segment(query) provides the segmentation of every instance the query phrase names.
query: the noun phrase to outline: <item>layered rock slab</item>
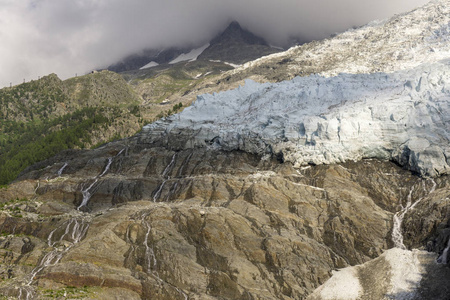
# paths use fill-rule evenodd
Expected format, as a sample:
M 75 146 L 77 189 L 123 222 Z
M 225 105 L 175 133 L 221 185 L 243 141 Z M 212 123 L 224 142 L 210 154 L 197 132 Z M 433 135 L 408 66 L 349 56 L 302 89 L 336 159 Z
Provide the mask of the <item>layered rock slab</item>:
M 63 153 L 44 164 L 32 168 L 6 190 L 2 190 L 0 199 L 15 197 L 29 199 L 22 203 L 8 202 L 0 220 L 2 231 L 8 235 L 1 238 L 0 245 L 5 258 L 0 272 L 7 280 L 9 269 L 12 277 L 1 286 L 5 294 L 17 297 L 22 281 L 52 248 L 50 244 L 64 252 L 60 261 L 39 271 L 30 287 L 59 291 L 68 286 L 75 286 L 79 293 L 87 286 L 90 297 L 116 291 L 131 298 L 156 299 L 237 299 L 302 299 L 327 280 L 334 269 L 363 263 L 375 258 L 392 245 L 390 239 L 393 213 L 402 205 L 413 187 L 413 199 L 425 196 L 421 186 L 430 184 L 389 162 L 367 160 L 339 165 L 312 166 L 296 169 L 288 162 L 280 163 L 276 157 L 266 158 L 240 151 L 224 151 L 201 148 L 174 151 L 145 143 L 147 136 L 144 132 L 141 136 L 110 144 L 96 150 Z M 74 219 L 83 220 L 89 227 L 82 239 L 74 245 L 71 237 L 75 226 L 66 226 Z M 98 177 L 85 211 L 76 210 L 83 198 L 82 191 Z M 444 177 L 437 183 L 436 194 L 448 190 L 448 183 Z M 14 215 L 15 205 L 25 205 L 22 216 Z M 109 170 L 103 174 L 112 157 Z M 22 235 L 30 236 L 30 240 L 24 240 Z M 62 174 L 57 173 L 66 164 Z

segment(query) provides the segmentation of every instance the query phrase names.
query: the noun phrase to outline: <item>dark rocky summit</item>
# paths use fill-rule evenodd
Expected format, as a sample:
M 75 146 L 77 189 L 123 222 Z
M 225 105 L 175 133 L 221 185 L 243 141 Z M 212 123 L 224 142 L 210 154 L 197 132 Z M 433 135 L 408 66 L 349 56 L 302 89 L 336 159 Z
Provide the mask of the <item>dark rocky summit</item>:
M 220 60 L 226 62 L 237 64 L 241 64 L 273 53 L 280 52 L 280 49 L 270 47 L 265 40 L 244 29 L 236 22 L 232 22 L 223 32 L 210 41 L 210 45 L 199 57 L 199 59 L 208 60 Z
M 220 33 L 209 42 L 209 45 L 198 58 L 200 60 L 210 60 L 219 61 L 236 64 L 241 64 L 259 58 L 263 56 L 282 51 L 282 49 L 272 47 L 262 38 L 255 35 L 247 30 L 243 29 L 238 22 L 234 21 L 222 32 Z M 169 63 L 183 53 L 188 53 L 193 49 L 199 47 L 171 47 L 164 49 L 147 49 L 135 54 L 126 57 L 121 61 L 107 67 L 108 70 L 120 73 L 133 70 L 137 70 L 149 63 L 153 61 L 158 64 L 170 67 Z

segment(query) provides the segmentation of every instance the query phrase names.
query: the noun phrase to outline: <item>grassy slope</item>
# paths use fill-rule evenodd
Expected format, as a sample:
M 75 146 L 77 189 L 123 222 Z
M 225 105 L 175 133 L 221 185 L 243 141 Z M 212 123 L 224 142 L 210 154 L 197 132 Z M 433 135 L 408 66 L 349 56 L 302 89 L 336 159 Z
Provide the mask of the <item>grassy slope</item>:
M 113 72 L 104 71 L 61 81 L 54 73 L 39 80 L 0 90 L 0 185 L 7 184 L 16 178 L 19 173 L 29 165 L 48 158 L 65 149 L 95 147 L 100 144 L 116 139 L 133 135 L 144 125 L 159 118 L 175 113 L 195 99 L 191 96 L 199 86 L 233 67 L 218 62 L 197 61 L 159 67 L 120 75 Z M 184 95 L 190 95 L 189 99 Z
M 91 147 L 119 137 L 133 134 L 146 122 L 141 118 L 139 109 L 140 99 L 119 75 L 106 71 L 61 81 L 56 75 L 46 76 L 39 80 L 0 90 L 0 185 L 6 184 L 16 178 L 23 169 L 34 163 L 48 158 L 65 149 Z

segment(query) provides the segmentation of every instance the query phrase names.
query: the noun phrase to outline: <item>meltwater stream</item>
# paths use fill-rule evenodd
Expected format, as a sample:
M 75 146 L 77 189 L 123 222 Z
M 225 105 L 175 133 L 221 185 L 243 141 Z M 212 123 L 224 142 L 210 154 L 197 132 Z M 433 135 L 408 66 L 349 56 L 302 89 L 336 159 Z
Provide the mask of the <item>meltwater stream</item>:
M 450 244 L 450 237 L 447 244 L 447 245 L 442 254 L 438 257 L 437 262 L 443 264 L 448 264 L 450 261 L 449 262 L 449 258 Z
M 59 178 L 60 177 L 61 177 L 62 174 L 64 170 L 68 165 L 68 164 L 66 161 L 63 166 L 59 169 L 57 173 Z
M 414 191 L 414 185 L 410 190 L 407 198 L 407 202 L 405 207 L 402 206 L 401 210 L 394 214 L 393 221 L 392 240 L 394 244 L 394 247 L 402 249 L 407 250 L 407 249 L 403 242 L 403 235 L 401 227 L 405 215 L 409 211 L 415 207 L 425 196 L 420 198 L 412 204 L 412 194 Z M 433 179 L 427 179 L 422 182 L 422 188 L 427 196 L 428 195 L 435 191 L 437 184 Z M 427 191 L 426 183 L 428 180 L 432 180 L 432 187 Z
M 94 177 L 94 181 L 86 188 L 82 187 L 81 192 L 83 197 L 82 200 L 81 204 L 77 207 L 77 210 L 80 210 L 80 208 L 85 207 L 92 196 L 92 190 L 93 188 L 100 178 L 104 176 L 109 170 L 114 158 L 120 155 L 125 149 L 125 148 L 120 151 L 115 156 L 111 157 L 108 158 L 108 161 L 102 173 Z
M 20 288 L 19 292 L 18 299 L 25 299 L 27 300 L 34 299 L 36 293 L 32 284 L 36 276 L 47 267 L 54 266 L 60 261 L 64 254 L 77 244 L 85 237 L 90 225 L 90 220 L 71 218 L 63 223 L 48 234 L 47 245 L 53 249 L 44 255 L 37 265 L 31 272 L 25 284 Z M 61 234 L 59 237 L 55 237 L 55 233 Z
M 158 270 L 158 262 L 156 254 L 153 246 L 150 240 L 152 229 L 149 221 L 147 220 L 150 214 L 148 211 L 138 215 L 136 221 L 138 221 L 145 231 L 144 239 L 141 245 L 138 241 L 139 240 L 131 238 L 130 233 L 130 228 L 132 225 L 128 226 L 126 236 L 127 242 L 131 244 L 131 249 L 130 254 L 136 256 L 143 252 L 138 251 L 138 248 L 144 246 L 145 252 L 144 250 L 145 255 L 142 266 L 144 270 L 144 272 L 153 278 L 162 286 L 169 287 L 174 290 L 181 296 L 186 300 L 189 299 L 188 295 L 181 289 L 160 277 L 160 273 Z
M 172 170 L 173 169 L 176 158 L 177 153 L 174 153 L 172 157 L 171 161 L 165 168 L 162 174 L 163 179 L 164 179 L 156 191 L 153 197 L 153 201 L 156 202 L 159 198 L 161 195 L 162 190 L 167 181 L 170 177 L 168 175 Z

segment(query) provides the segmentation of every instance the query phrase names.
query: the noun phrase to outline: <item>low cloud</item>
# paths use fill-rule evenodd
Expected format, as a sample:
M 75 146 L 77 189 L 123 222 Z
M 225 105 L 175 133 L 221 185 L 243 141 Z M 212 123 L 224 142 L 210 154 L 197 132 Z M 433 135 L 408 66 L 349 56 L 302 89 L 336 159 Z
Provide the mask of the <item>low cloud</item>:
M 263 37 L 270 43 L 276 45 L 285 45 L 289 38 L 298 37 L 304 40 L 322 39 L 333 33 L 342 31 L 353 26 L 362 25 L 372 20 L 385 18 L 424 4 L 427 0 L 380 0 L 376 1 L 356 0 L 282 0 L 278 1 L 266 0 L 230 0 L 226 1 L 210 0 L 155 0 L 151 1 L 137 0 L 22 0 L 0 0 L 0 87 L 21 83 L 24 79 L 28 81 L 50 73 L 56 73 L 63 79 L 114 63 L 125 56 L 145 48 L 179 46 L 188 44 L 197 45 L 207 41 L 226 27 L 229 22 L 236 20 L 245 28 Z

